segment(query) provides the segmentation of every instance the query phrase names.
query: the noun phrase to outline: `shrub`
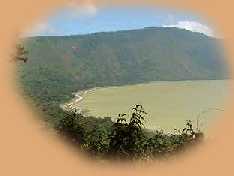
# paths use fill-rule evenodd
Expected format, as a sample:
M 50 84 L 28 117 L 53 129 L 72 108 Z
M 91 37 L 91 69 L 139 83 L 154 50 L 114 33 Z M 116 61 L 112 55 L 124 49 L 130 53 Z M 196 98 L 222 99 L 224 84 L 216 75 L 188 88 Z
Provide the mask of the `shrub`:
M 171 155 L 183 150 L 189 146 L 192 146 L 199 142 L 203 139 L 203 133 L 199 131 L 194 130 L 193 125 L 191 120 L 187 120 L 185 128 L 181 129 L 175 129 L 175 133 L 166 133 L 162 130 L 156 130 L 155 132 L 144 129 L 144 122 L 146 113 L 142 105 L 136 105 L 133 109 L 131 113 L 127 119 L 127 114 L 120 114 L 114 124 L 110 117 L 103 118 L 87 117 L 81 114 L 77 114 L 76 112 L 64 113 L 64 117 L 61 119 L 56 128 L 60 134 L 66 137 L 70 141 L 91 156 L 98 157 L 116 159 L 152 159 L 161 157 Z

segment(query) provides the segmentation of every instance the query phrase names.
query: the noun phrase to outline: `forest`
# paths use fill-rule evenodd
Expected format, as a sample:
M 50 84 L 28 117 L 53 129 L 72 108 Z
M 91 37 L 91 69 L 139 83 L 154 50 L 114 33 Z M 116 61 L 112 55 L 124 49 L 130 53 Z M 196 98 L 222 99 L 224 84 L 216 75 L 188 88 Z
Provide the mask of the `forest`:
M 37 37 L 27 39 L 21 42 L 17 49 L 16 59 L 25 63 L 18 62 L 18 73 L 19 86 L 25 98 L 32 100 L 33 106 L 37 108 L 39 113 L 43 114 L 43 120 L 60 136 L 80 150 L 95 158 L 114 159 L 124 159 L 131 160 L 135 159 L 148 160 L 171 156 L 187 149 L 195 145 L 203 140 L 204 136 L 203 132 L 197 127 L 195 128 L 191 120 L 188 119 L 182 129 L 172 129 L 174 132 L 169 133 L 159 129 L 152 130 L 146 129 L 144 125 L 147 112 L 145 112 L 143 105 L 137 104 L 130 107 L 131 113 L 127 114 L 121 112 L 115 117 L 96 117 L 81 113 L 63 111 L 60 107 L 61 104 L 71 99 L 73 92 L 98 87 L 113 86 L 133 84 L 164 80 L 171 81 L 208 79 L 228 79 L 225 65 L 219 60 L 222 56 L 216 40 L 203 35 L 173 28 L 172 29 L 149 28 L 139 30 L 92 34 L 84 36 L 54 37 Z M 153 46 L 158 49 L 152 49 Z
M 74 112 L 61 112 L 60 115 L 63 114 L 61 119 L 55 128 L 60 135 L 67 141 L 73 144 L 82 151 L 92 158 L 106 160 L 151 160 L 164 158 L 164 159 L 187 150 L 192 146 L 194 146 L 203 141 L 204 134 L 198 129 L 194 129 L 192 121 L 188 120 L 183 129 L 174 129 L 174 133 L 167 133 L 162 130 L 148 130 L 144 128 L 144 122 L 146 113 L 142 105 L 135 105 L 131 110 L 129 121 L 126 119 L 127 114 L 119 114 L 115 122 L 111 121 L 111 117 L 99 118 L 81 115 Z

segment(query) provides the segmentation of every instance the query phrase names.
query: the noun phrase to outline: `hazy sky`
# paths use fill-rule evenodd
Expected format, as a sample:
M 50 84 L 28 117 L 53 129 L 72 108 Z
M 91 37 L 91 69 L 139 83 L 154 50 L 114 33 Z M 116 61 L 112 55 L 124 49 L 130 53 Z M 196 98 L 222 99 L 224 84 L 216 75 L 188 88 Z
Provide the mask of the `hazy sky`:
M 68 6 L 61 9 L 57 11 L 48 18 L 43 20 L 39 23 L 33 27 L 31 31 L 26 33 L 26 35 L 66 35 L 83 34 L 106 31 L 111 31 L 131 29 L 136 29 L 146 27 L 175 27 L 182 28 L 196 32 L 200 32 L 210 36 L 214 36 L 214 33 L 210 27 L 199 17 L 187 12 L 183 11 L 178 11 L 167 9 L 159 9 L 147 7 L 132 7 L 98 8 L 92 5 L 82 6 L 83 7 Z

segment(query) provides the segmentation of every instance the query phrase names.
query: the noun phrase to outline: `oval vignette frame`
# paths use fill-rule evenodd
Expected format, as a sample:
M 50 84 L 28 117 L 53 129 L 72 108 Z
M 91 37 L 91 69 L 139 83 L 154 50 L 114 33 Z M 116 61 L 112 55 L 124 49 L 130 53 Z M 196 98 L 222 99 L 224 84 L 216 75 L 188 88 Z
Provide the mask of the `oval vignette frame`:
M 9 55 L 19 32 L 23 31 L 26 26 L 30 26 L 34 20 L 38 19 L 42 15 L 46 15 L 55 8 L 68 2 L 64 0 L 37 1 L 29 0 L 22 0 L 18 3 L 11 0 L 2 3 L 0 11 L 0 17 L 2 22 L 1 33 L 1 45 L 0 49 L 1 61 L 0 67 L 2 84 L 0 93 L 1 99 L 1 115 L 2 119 L 1 126 L 1 148 L 0 152 L 1 158 L 0 163 L 2 167 L 0 171 L 1 175 L 75 175 L 79 174 L 88 175 L 117 175 L 121 174 L 126 175 L 155 175 L 155 173 L 162 175 L 186 175 L 211 174 L 214 176 L 223 174 L 230 175 L 234 172 L 232 166 L 234 151 L 233 152 L 234 142 L 233 138 L 234 132 L 234 118 L 232 120 L 234 97 L 231 84 L 229 101 L 226 107 L 226 111 L 218 121 L 212 130 L 214 138 L 192 153 L 183 157 L 175 162 L 148 165 L 144 167 L 129 167 L 129 165 L 117 165 L 99 166 L 84 160 L 77 152 L 76 154 L 65 145 L 43 130 L 38 123 L 33 120 L 35 115 L 24 102 L 17 92 L 14 82 L 14 67 L 9 61 Z M 228 0 L 221 1 L 208 0 L 205 2 L 199 2 L 195 0 L 185 1 L 172 0 L 150 1 L 145 1 L 141 0 L 140 4 L 160 5 L 182 9 L 190 10 L 209 18 L 209 20 L 221 31 L 224 38 L 224 43 L 229 61 L 228 62 L 231 69 L 231 76 L 233 76 L 234 64 L 234 60 L 230 60 L 234 54 L 234 23 L 231 17 L 233 4 Z M 98 5 L 132 5 L 134 1 L 123 2 L 117 1 L 111 4 L 107 1 L 77 1 L 77 3 L 93 4 Z

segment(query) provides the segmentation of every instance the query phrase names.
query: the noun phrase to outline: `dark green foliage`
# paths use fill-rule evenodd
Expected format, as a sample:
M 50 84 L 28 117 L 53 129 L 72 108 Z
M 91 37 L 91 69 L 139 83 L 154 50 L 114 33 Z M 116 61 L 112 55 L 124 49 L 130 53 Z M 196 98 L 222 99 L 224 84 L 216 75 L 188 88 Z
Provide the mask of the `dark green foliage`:
M 158 131 L 152 132 L 144 128 L 145 111 L 141 105 L 137 105 L 133 108 L 128 121 L 125 114 L 120 114 L 116 122 L 112 122 L 111 118 L 99 118 L 87 116 L 81 114 L 64 112 L 58 105 L 72 98 L 72 92 L 102 86 L 123 85 L 140 83 L 152 81 L 193 80 L 225 79 L 228 78 L 227 68 L 223 60 L 223 53 L 217 39 L 210 38 L 204 35 L 174 28 L 146 28 L 146 29 L 93 34 L 81 36 L 55 37 L 37 37 L 29 38 L 24 41 L 22 46 L 27 49 L 29 59 L 27 64 L 19 65 L 19 72 L 21 85 L 26 95 L 33 99 L 34 105 L 45 114 L 45 118 L 59 133 L 76 146 L 91 155 L 96 157 L 116 159 L 120 158 L 129 159 L 151 159 L 176 153 L 183 150 L 189 146 L 195 144 L 203 139 L 203 133 L 194 130 L 191 121 L 188 121 L 185 128 L 172 134 L 167 134 L 162 131 Z M 23 55 L 26 54 L 22 49 L 19 49 Z
M 91 34 L 79 36 L 35 37 L 25 39 L 22 44 L 27 51 L 29 59 L 27 63 L 20 65 L 19 74 L 27 94 L 31 95 L 40 105 L 57 104 L 68 100 L 71 96 L 71 92 L 97 87 L 143 83 L 153 81 L 192 80 L 199 80 L 222 79 L 228 78 L 227 68 L 224 60 L 223 51 L 218 39 L 211 38 L 201 34 L 174 28 L 144 28 L 146 29 L 101 33 Z
M 110 117 L 109 119 L 108 117 L 102 118 L 98 118 L 90 116 L 83 116 L 85 115 L 69 112 L 63 112 L 62 118 L 59 121 L 55 127 L 56 131 L 58 131 L 58 134 L 64 137 L 65 139 L 84 151 L 88 154 L 94 156 L 101 156 L 107 153 L 110 139 L 109 140 L 109 135 L 111 132 L 111 128 L 113 124 Z
M 156 131 L 153 137 L 149 138 L 147 141 L 147 147 L 146 152 L 149 157 L 159 157 L 166 156 L 180 152 L 191 146 L 193 146 L 203 140 L 203 133 L 201 132 L 195 131 L 192 126 L 192 123 L 193 122 L 189 121 L 186 123 L 186 127 L 182 130 L 177 130 L 176 129 L 177 133 L 171 134 L 166 134 L 162 131 Z
M 64 113 L 64 116 L 60 121 L 57 127 L 57 131 L 62 135 L 68 137 L 71 142 L 72 140 L 72 143 L 83 144 L 84 142 L 84 128 L 81 126 L 79 121 L 81 117 L 80 117 L 81 115 L 80 114 L 72 113 Z
M 26 54 L 25 50 L 27 50 L 27 58 L 31 58 L 26 62 L 28 63 L 19 65 L 19 79 L 20 85 L 26 95 L 32 98 L 38 108 L 48 115 L 46 120 L 53 124 L 60 120 L 52 113 L 57 113 L 58 105 L 63 103 L 72 98 L 72 92 L 76 92 L 80 90 L 103 86 L 121 85 L 141 83 L 151 81 L 212 79 L 224 79 L 228 77 L 228 73 L 224 59 L 222 47 L 218 44 L 219 40 L 205 36 L 205 35 L 175 28 L 146 28 L 144 29 L 91 34 L 80 36 L 34 37 L 23 40 L 18 50 L 21 53 Z
M 156 159 L 161 157 L 170 156 L 182 151 L 190 146 L 194 146 L 198 142 L 202 141 L 204 133 L 195 131 L 191 121 L 187 121 L 185 129 L 177 130 L 177 133 L 165 133 L 162 131 L 147 131 L 143 128 L 145 115 L 146 113 L 141 105 L 136 105 L 132 110 L 129 121 L 127 123 L 126 114 L 120 114 L 115 123 L 109 118 L 103 118 L 85 117 L 81 114 L 69 113 L 61 119 L 57 128 L 58 132 L 64 136 L 76 146 L 89 155 L 96 158 L 109 159 L 125 159 L 129 160 L 138 159 Z
M 117 155 L 118 157 L 127 158 L 132 157 L 136 157 L 141 154 L 141 150 L 142 148 L 141 144 L 145 137 L 142 128 L 143 126 L 144 116 L 146 113 L 141 105 L 136 105 L 132 110 L 130 121 L 131 122 L 127 123 L 125 118 L 126 114 L 119 114 L 119 118 L 118 118 L 116 123 L 113 126 L 110 143 L 109 149 L 109 153 L 113 155 Z
M 107 129 L 109 128 L 105 126 L 101 126 L 104 124 L 98 123 L 94 126 L 96 127 L 90 131 L 90 132 L 86 134 L 85 140 L 86 142 L 82 147 L 82 149 L 86 151 L 89 155 L 104 155 L 107 153 L 109 146 L 109 141 L 110 143 L 109 137 L 110 129 Z

